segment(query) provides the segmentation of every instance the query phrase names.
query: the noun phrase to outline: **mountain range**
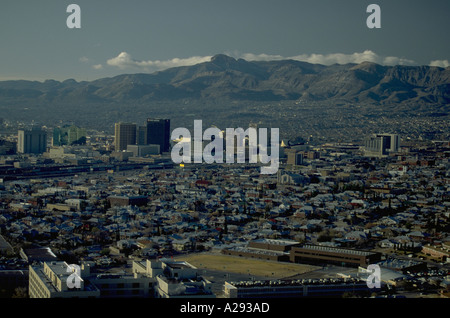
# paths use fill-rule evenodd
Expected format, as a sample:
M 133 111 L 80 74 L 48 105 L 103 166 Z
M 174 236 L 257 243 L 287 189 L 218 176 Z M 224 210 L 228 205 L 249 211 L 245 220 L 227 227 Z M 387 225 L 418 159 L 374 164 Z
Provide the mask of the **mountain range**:
M 0 117 L 11 117 L 18 119 L 30 115 L 44 122 L 45 113 L 50 117 L 59 114 L 61 120 L 86 115 L 95 116 L 95 109 L 102 113 L 117 114 L 109 120 L 133 119 L 132 115 L 140 114 L 144 117 L 146 109 L 157 115 L 168 115 L 182 111 L 179 107 L 183 105 L 183 112 L 200 116 L 205 110 L 223 112 L 230 111 L 226 105 L 240 104 L 248 108 L 248 116 L 252 111 L 250 105 L 281 102 L 296 105 L 320 103 L 332 108 L 342 105 L 357 105 L 368 108 L 392 107 L 407 111 L 424 111 L 448 116 L 450 100 L 450 67 L 444 68 L 425 66 L 385 66 L 367 62 L 359 64 L 332 65 L 328 66 L 291 60 L 261 61 L 247 61 L 220 54 L 212 57 L 211 61 L 189 66 L 178 67 L 152 73 L 126 74 L 89 81 L 78 82 L 72 79 L 63 81 L 47 80 L 43 82 L 21 80 L 11 81 L 0 81 L 0 110 L 4 115 Z
M 450 68 L 444 68 L 425 66 L 384 66 L 368 62 L 357 64 L 334 65 L 328 66 L 291 60 L 273 61 L 247 61 L 220 54 L 213 57 L 211 61 L 191 66 L 177 67 L 149 74 L 128 74 L 86 82 L 79 82 L 68 80 L 60 82 L 52 80 L 41 82 L 20 80 L 0 82 L 0 103 L 4 103 L 13 98 L 28 99 L 50 103 L 59 102 L 69 102 L 74 100 L 90 102 L 109 102 L 142 101 L 217 98 L 229 98 L 235 100 L 294 100 L 301 99 L 318 101 L 338 99 L 350 102 L 366 102 L 383 104 L 395 103 L 446 104 L 450 102 Z

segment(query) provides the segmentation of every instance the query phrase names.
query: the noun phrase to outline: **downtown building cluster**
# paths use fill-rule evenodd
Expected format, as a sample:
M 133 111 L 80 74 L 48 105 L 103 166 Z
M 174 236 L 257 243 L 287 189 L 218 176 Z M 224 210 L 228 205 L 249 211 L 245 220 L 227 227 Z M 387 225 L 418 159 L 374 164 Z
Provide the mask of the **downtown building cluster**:
M 32 297 L 64 297 L 80 291 L 64 289 L 55 273 L 70 275 L 66 267 L 71 263 L 83 264 L 88 297 L 185 297 L 189 295 L 214 296 L 209 281 L 201 277 L 201 269 L 184 262 L 176 264 L 170 257 L 197 252 L 206 252 L 284 262 L 361 267 L 367 266 L 365 254 L 381 256 L 373 261 L 399 274 L 387 282 L 400 288 L 408 288 L 409 272 L 427 271 L 429 262 L 445 270 L 449 255 L 449 233 L 448 189 L 449 143 L 409 143 L 387 151 L 382 157 L 366 153 L 357 146 L 339 144 L 282 146 L 280 171 L 274 175 L 261 175 L 257 166 L 248 164 L 196 164 L 176 166 L 170 164 L 170 157 L 159 150 L 143 156 L 128 146 L 138 146 L 138 140 L 148 140 L 141 146 L 160 145 L 139 135 L 137 125 L 133 129 L 118 132 L 116 136 L 136 134 L 126 142 L 127 149 L 116 151 L 115 138 L 87 138 L 87 144 L 60 148 L 51 146 L 40 156 L 4 156 L 2 169 L 23 169 L 31 174 L 17 173 L 13 179 L 2 173 L 0 217 L 1 232 L 7 243 L 1 253 L 10 254 L 21 250 L 28 263 L 29 280 L 26 288 Z M 225 296 L 250 295 L 250 287 L 266 286 L 266 283 L 244 283 L 228 281 L 223 290 Z M 56 257 L 51 259 L 27 258 L 36 246 L 49 248 Z M 273 240 L 288 240 L 296 243 L 288 251 L 277 251 Z M 45 165 L 71 168 L 42 176 L 37 171 Z M 354 263 L 344 261 L 348 250 L 363 256 L 363 261 Z M 323 254 L 324 250 L 338 252 L 340 258 L 333 262 Z M 314 258 L 305 257 L 307 247 L 320 249 Z M 46 282 L 57 287 L 54 295 L 42 286 Z M 439 284 L 445 284 L 445 274 L 435 278 Z M 174 268 L 185 269 L 185 274 L 174 274 Z M 241 286 L 246 286 L 246 293 L 238 294 Z M 408 259 L 396 259 L 400 253 Z M 360 280 L 358 286 L 362 288 L 365 282 Z M 329 284 L 341 284 L 336 279 Z M 350 291 L 342 287 L 340 293 Z

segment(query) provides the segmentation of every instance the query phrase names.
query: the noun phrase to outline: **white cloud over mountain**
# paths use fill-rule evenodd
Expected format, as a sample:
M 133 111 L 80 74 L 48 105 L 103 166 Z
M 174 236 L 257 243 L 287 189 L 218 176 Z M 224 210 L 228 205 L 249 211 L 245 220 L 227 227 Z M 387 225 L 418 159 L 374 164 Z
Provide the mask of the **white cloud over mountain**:
M 414 61 L 408 59 L 390 56 L 386 57 L 381 56 L 370 50 L 367 50 L 363 52 L 357 52 L 349 54 L 340 53 L 322 54 L 305 54 L 288 57 L 284 57 L 279 55 L 255 54 L 249 53 L 243 54 L 242 58 L 249 61 L 256 60 L 277 60 L 288 59 L 306 62 L 314 64 L 321 64 L 325 65 L 355 63 L 371 62 L 383 65 L 415 65 Z
M 302 54 L 288 57 L 279 55 L 246 53 L 233 53 L 228 55 L 250 61 L 284 60 L 288 59 L 306 62 L 314 64 L 332 65 L 333 64 L 361 63 L 366 61 L 388 66 L 399 65 L 417 65 L 415 61 L 401 57 L 389 56 L 382 56 L 370 50 L 364 50 L 366 51 L 347 54 L 343 53 L 319 54 Z M 176 58 L 165 60 L 138 60 L 134 58 L 127 52 L 121 52 L 119 55 L 107 60 L 106 64 L 110 66 L 118 68 L 122 70 L 130 70 L 150 72 L 164 70 L 172 67 L 189 66 L 210 61 L 212 56 L 194 56 L 186 58 Z M 448 67 L 450 65 L 448 60 L 436 60 L 430 62 L 430 66 Z
M 128 52 L 122 52 L 117 56 L 108 60 L 107 59 L 107 64 L 111 66 L 117 67 L 120 69 L 125 69 L 129 68 L 138 69 L 149 71 L 153 71 L 162 70 L 173 67 L 194 65 L 200 63 L 210 61 L 211 56 L 195 56 L 187 58 L 175 58 L 163 61 L 157 60 L 152 61 L 152 60 L 143 61 L 134 59 Z
M 450 62 L 447 60 L 434 60 L 430 62 L 430 66 L 436 66 L 444 68 L 446 68 L 450 66 Z

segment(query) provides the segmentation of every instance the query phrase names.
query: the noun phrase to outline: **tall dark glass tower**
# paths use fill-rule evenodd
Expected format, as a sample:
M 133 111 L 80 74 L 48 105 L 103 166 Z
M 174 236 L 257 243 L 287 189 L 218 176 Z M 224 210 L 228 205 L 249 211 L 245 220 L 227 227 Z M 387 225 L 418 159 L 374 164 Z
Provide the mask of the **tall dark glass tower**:
M 160 145 L 160 152 L 168 152 L 170 149 L 170 119 L 161 119 L 147 118 L 147 144 L 156 144 Z

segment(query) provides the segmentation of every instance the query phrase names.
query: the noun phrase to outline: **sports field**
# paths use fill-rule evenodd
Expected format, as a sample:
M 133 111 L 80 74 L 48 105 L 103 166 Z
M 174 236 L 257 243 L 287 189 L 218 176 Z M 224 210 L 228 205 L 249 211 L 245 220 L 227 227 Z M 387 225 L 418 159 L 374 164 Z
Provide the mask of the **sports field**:
M 245 258 L 241 257 L 210 253 L 201 253 L 199 254 L 193 254 L 177 257 L 177 260 L 185 261 L 200 269 L 222 271 L 237 274 L 251 275 L 255 276 L 273 278 L 277 279 L 290 277 L 312 271 L 321 268 L 315 266 L 300 264 L 287 263 L 272 261 L 253 259 Z

